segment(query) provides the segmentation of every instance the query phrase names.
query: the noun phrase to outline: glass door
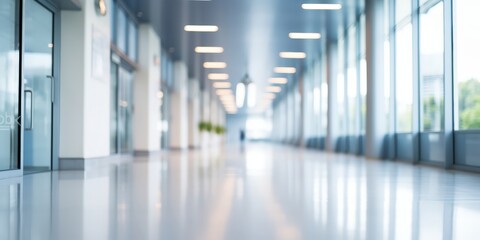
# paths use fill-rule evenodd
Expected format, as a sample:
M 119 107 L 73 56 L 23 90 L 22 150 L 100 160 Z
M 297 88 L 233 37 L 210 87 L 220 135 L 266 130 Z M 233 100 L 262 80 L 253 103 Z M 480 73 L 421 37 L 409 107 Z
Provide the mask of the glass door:
M 133 121 L 133 84 L 134 74 L 123 67 L 119 64 L 112 62 L 111 75 L 111 135 L 110 139 L 111 143 L 110 149 L 112 154 L 119 153 L 130 153 L 133 149 Z
M 19 0 L 4 0 L 0 6 L 0 171 L 11 170 L 16 170 L 20 169 L 19 160 L 19 150 L 20 128 L 17 122 L 20 113 L 19 109 L 20 101 L 20 60 L 19 56 L 20 40 L 20 21 L 21 17 Z
M 132 132 L 133 130 L 133 122 L 132 124 L 133 116 L 133 73 L 132 73 L 121 67 L 120 66 L 118 74 L 118 94 L 119 100 L 118 123 L 118 138 L 119 146 L 118 148 L 120 153 L 128 153 L 133 150 L 133 146 L 132 142 L 133 136 Z
M 54 46 L 53 37 L 53 20 L 54 14 L 49 10 L 34 0 L 27 0 L 25 3 L 25 35 L 24 70 L 24 102 L 25 106 L 24 127 L 24 169 L 25 173 L 51 170 L 52 159 L 52 114 L 54 97 L 53 92 L 55 81 L 53 74 L 53 50 Z

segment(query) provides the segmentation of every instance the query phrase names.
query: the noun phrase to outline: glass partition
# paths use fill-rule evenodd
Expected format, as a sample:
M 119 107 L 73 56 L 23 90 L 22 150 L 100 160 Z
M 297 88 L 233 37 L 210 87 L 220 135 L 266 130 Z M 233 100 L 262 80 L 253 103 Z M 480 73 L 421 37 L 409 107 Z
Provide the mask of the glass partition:
M 480 129 L 480 68 L 478 64 L 480 61 L 480 31 L 477 30 L 480 28 L 480 14 L 477 13 L 480 8 L 480 1 L 476 0 L 464 0 L 460 1 L 454 2 L 454 65 L 456 91 L 455 98 L 455 130 L 461 130 Z
M 19 104 L 20 93 L 19 88 L 20 84 L 19 79 L 19 70 L 20 66 L 19 62 L 20 30 L 19 20 L 21 15 L 19 9 L 19 1 L 13 0 L 4 0 L 0 6 L 0 171 L 7 170 L 12 170 L 19 169 L 19 134 L 20 130 L 17 121 L 19 118 Z
M 395 66 L 396 70 L 395 72 L 396 92 L 397 132 L 404 133 L 412 132 L 413 128 L 413 56 L 412 33 L 412 24 L 409 23 L 399 28 L 396 32 L 396 45 Z
M 420 18 L 420 66 L 421 104 L 423 117 L 422 122 L 422 131 L 444 131 L 444 53 L 444 45 L 443 2 L 440 2 L 429 9 L 421 9 Z

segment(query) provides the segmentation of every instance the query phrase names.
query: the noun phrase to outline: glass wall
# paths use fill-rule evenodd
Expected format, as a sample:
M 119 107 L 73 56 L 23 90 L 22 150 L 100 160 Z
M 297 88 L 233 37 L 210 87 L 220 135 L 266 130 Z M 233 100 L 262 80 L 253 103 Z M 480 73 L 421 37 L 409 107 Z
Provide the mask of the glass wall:
M 138 26 L 135 19 L 126 10 L 121 3 L 116 1 L 112 1 L 111 26 L 113 26 L 111 29 L 111 38 L 112 42 L 118 49 L 122 53 L 126 56 L 132 61 L 136 62 L 138 57 Z
M 393 129 L 391 129 L 392 124 L 391 123 L 391 110 L 390 108 L 391 98 L 391 53 L 390 32 L 391 34 L 390 7 L 390 0 L 384 0 L 384 32 L 385 36 L 384 41 L 384 80 L 383 84 L 384 88 L 384 108 L 386 129 L 387 133 L 391 133 Z
M 348 114 L 347 112 L 348 120 L 348 135 L 353 136 L 358 136 L 358 92 L 357 69 L 357 37 L 356 32 L 357 30 L 356 25 L 354 25 L 348 29 L 348 44 L 347 57 L 348 55 L 347 64 L 347 98 Z
M 367 98 L 366 100 L 367 92 L 367 72 L 366 49 L 366 20 L 365 15 L 362 15 L 360 19 L 360 28 L 359 35 L 360 37 L 359 42 L 360 46 L 359 57 L 359 70 L 360 82 L 359 80 L 360 88 L 360 133 L 364 136 L 366 129 L 366 122 Z
M 428 6 L 420 8 L 420 49 L 420 87 L 422 112 L 423 116 L 422 123 L 422 131 L 444 131 L 444 45 L 443 2 L 440 2 L 432 7 Z
M 395 36 L 396 40 L 395 53 L 395 70 L 396 95 L 397 127 L 397 132 L 411 132 L 413 129 L 413 60 L 412 29 L 412 25 L 409 21 L 407 24 L 398 27 Z
M 113 62 L 111 64 L 111 82 L 110 86 L 111 86 L 110 92 L 111 96 L 110 103 L 110 154 L 114 154 L 118 153 L 118 139 L 117 135 L 118 123 L 117 118 L 118 120 L 118 107 L 119 103 L 118 94 L 118 65 Z
M 343 37 L 340 37 L 338 41 L 338 64 L 337 87 L 337 104 L 338 108 L 337 112 L 338 126 L 337 124 L 338 130 L 337 128 L 339 136 L 344 136 L 347 132 L 345 131 L 347 122 L 345 120 L 346 116 L 345 111 L 345 74 L 344 76 L 345 68 L 345 41 Z
M 20 84 L 19 80 L 20 64 L 19 65 L 20 29 L 19 20 L 21 16 L 19 10 L 18 0 L 4 0 L 0 6 L 0 171 L 19 169 L 19 135 L 20 129 L 17 120 L 19 116 L 19 103 L 20 93 L 19 88 Z
M 456 92 L 455 97 L 455 129 L 459 130 L 480 129 L 480 68 L 478 63 L 480 62 L 480 30 L 480 14 L 478 13 L 480 9 L 480 1 L 476 0 L 456 0 L 454 3 L 454 57 L 455 88 Z
M 137 61 L 137 50 L 138 28 L 137 26 L 133 21 L 129 20 L 128 27 L 128 55 L 132 60 Z
M 117 7 L 116 20 L 116 24 L 111 24 L 117 27 L 116 28 L 115 33 L 116 31 L 116 42 L 115 42 L 118 49 L 124 53 L 126 53 L 127 49 L 127 19 L 125 11 L 120 7 Z
M 327 70 L 327 56 L 326 54 L 322 54 L 321 67 L 321 86 L 320 90 L 321 94 L 321 115 L 320 113 L 321 119 L 321 131 L 324 135 L 325 136 L 327 135 L 328 127 L 328 113 L 329 109 L 328 108 L 328 102 L 329 96 Z

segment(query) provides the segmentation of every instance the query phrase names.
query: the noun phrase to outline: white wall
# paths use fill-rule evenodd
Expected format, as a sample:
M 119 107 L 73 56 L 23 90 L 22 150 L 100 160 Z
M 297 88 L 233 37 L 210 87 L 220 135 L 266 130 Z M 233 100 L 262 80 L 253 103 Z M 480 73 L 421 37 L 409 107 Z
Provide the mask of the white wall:
M 157 95 L 160 90 L 160 77 L 161 65 L 159 60 L 161 55 L 160 40 L 156 33 L 150 25 L 142 24 L 139 30 L 139 68 L 136 75 L 135 86 L 135 95 L 134 132 L 134 150 L 144 152 L 160 151 L 160 145 L 161 131 L 157 127 L 160 120 L 160 100 Z
M 60 158 L 95 158 L 109 155 L 110 107 L 110 16 L 101 16 L 97 15 L 92 1 L 82 1 L 82 11 L 61 11 L 61 76 L 60 80 L 61 88 L 60 98 L 61 103 L 60 116 Z M 92 70 L 92 52 L 94 29 L 99 43 L 107 47 L 99 53 L 99 62 L 103 63 L 103 72 L 102 76 L 93 77 Z

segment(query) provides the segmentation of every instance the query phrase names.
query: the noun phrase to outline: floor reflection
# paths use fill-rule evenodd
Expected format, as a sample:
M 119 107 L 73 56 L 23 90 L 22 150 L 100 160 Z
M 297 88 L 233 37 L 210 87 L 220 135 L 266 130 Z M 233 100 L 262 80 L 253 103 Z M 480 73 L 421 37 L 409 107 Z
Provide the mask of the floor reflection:
M 0 180 L 0 239 L 70 239 L 197 239 L 201 240 L 230 239 L 464 239 L 478 239 L 480 232 L 476 222 L 480 219 L 480 175 L 458 172 L 452 172 L 434 168 L 386 161 L 372 161 L 353 156 L 330 154 L 278 145 L 251 143 L 242 151 L 237 145 L 208 151 L 168 152 L 148 158 L 137 158 L 83 172 L 70 171 L 32 174 L 19 179 Z

